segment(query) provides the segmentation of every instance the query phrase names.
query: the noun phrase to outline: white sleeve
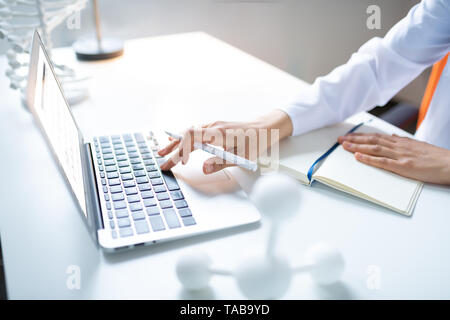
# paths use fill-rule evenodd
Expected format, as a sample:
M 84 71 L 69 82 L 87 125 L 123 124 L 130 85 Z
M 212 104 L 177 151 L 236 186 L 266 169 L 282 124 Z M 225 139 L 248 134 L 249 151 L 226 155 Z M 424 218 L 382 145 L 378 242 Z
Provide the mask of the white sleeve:
M 376 106 L 386 104 L 394 95 L 415 78 L 426 68 L 443 57 L 450 49 L 450 0 L 424 0 L 411 9 L 407 16 L 395 25 L 384 38 L 373 38 L 366 43 L 355 53 L 351 57 L 347 63 L 338 67 L 326 76 L 317 78 L 315 82 L 300 92 L 297 99 L 291 104 L 281 108 L 290 116 L 293 124 L 293 136 L 327 125 L 341 121 L 358 112 L 369 110 Z

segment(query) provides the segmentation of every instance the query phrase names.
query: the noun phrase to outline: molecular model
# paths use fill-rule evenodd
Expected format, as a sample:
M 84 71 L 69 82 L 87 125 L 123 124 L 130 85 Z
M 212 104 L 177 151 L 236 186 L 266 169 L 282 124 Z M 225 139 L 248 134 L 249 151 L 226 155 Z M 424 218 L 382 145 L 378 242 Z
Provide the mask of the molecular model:
M 258 258 L 248 259 L 240 263 L 236 271 L 232 272 L 212 268 L 212 262 L 208 255 L 201 253 L 195 253 L 183 256 L 178 261 L 176 267 L 176 273 L 180 282 L 186 290 L 200 290 L 208 287 L 212 275 L 221 275 L 234 277 L 241 292 L 249 299 L 274 299 L 281 298 L 289 288 L 293 275 L 300 273 L 309 273 L 316 283 L 323 285 L 327 285 L 337 282 L 343 273 L 345 264 L 343 257 L 339 251 L 328 244 L 320 243 L 309 248 L 306 253 L 304 266 L 291 267 L 286 259 L 275 254 L 275 247 L 280 223 L 297 213 L 300 206 L 300 193 L 296 182 L 292 178 L 279 174 L 263 176 L 257 180 L 251 193 L 251 198 L 265 218 L 271 220 L 271 225 L 266 254 Z

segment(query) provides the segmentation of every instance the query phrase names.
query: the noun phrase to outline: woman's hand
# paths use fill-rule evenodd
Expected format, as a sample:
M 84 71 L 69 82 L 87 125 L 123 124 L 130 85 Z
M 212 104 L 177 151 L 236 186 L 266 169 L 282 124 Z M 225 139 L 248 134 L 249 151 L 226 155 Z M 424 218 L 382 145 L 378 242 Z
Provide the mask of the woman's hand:
M 292 132 L 292 124 L 289 116 L 280 110 L 275 110 L 265 116 L 260 118 L 253 122 L 216 122 L 197 128 L 192 127 L 184 132 L 182 140 L 173 140 L 164 148 L 159 151 L 159 155 L 165 156 L 173 152 L 175 153 L 161 167 L 162 170 L 169 170 L 179 162 L 186 164 L 189 159 L 189 155 L 194 149 L 194 142 L 213 144 L 221 147 L 225 150 L 246 158 L 252 160 L 256 160 L 260 154 L 274 143 L 283 138 L 289 136 Z M 203 163 L 203 173 L 210 174 L 234 165 L 226 162 L 220 158 L 216 157 L 211 157 Z
M 352 133 L 338 138 L 344 149 L 355 154 L 355 158 L 360 162 L 396 173 L 402 176 L 425 182 L 450 185 L 450 150 L 437 147 L 427 143 L 404 137 L 375 134 Z

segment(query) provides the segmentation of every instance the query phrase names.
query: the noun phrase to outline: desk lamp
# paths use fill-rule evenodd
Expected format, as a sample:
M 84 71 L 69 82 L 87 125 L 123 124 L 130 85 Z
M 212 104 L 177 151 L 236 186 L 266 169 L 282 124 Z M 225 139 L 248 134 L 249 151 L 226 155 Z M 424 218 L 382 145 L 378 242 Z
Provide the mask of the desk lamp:
M 93 0 L 93 9 L 96 32 L 96 38 L 91 38 L 83 39 L 76 41 L 73 45 L 76 55 L 79 60 L 88 61 L 103 60 L 110 59 L 121 56 L 123 53 L 124 48 L 123 43 L 121 40 L 114 38 L 104 38 L 101 33 L 100 18 L 98 4 L 98 0 Z

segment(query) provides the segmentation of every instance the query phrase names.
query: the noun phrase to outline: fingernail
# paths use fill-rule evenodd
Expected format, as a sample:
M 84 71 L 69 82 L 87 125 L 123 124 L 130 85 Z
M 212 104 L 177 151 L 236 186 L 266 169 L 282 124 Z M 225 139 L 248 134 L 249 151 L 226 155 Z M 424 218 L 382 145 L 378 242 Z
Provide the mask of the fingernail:
M 353 146 L 352 143 L 351 143 L 347 141 L 346 140 L 343 144 L 343 146 L 347 148 L 351 148 Z
M 213 165 L 209 164 L 208 163 L 205 167 L 205 173 L 209 173 L 213 172 Z
M 362 154 L 360 153 L 355 153 L 355 158 L 359 160 L 362 159 Z

